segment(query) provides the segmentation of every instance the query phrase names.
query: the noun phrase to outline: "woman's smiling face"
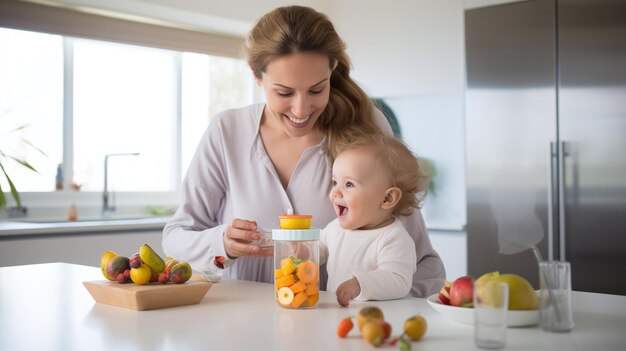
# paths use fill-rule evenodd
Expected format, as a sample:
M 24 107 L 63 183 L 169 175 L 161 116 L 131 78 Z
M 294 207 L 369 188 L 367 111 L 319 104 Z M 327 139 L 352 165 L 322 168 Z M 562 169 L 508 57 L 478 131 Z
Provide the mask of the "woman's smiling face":
M 332 189 L 329 195 L 342 228 L 347 229 L 375 229 L 388 222 L 390 214 L 381 207 L 385 199 L 387 189 L 392 185 L 385 169 L 381 169 L 380 165 L 372 155 L 372 150 L 366 149 L 355 149 L 342 152 L 334 162 L 332 172 Z
M 324 55 L 313 53 L 296 53 L 279 57 L 270 62 L 263 73 L 261 79 L 256 79 L 264 90 L 267 100 L 266 113 L 268 118 L 273 118 L 288 136 L 298 137 L 306 135 L 313 131 L 317 120 L 328 104 L 330 91 L 330 79 L 332 72 L 328 57 Z

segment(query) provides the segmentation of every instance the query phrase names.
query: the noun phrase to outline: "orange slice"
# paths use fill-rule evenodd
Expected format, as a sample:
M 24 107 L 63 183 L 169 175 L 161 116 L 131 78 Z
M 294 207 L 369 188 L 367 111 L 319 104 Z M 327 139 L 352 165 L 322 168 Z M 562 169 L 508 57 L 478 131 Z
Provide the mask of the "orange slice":
M 295 293 L 297 293 L 305 290 L 306 289 L 306 285 L 303 281 L 299 281 L 290 286 L 288 287 Z
M 295 308 L 299 308 L 307 299 L 307 294 L 302 291 L 295 295 L 295 297 L 293 297 L 291 302 L 291 306 Z
M 318 302 L 319 298 L 319 294 L 315 294 L 307 297 L 307 306 L 310 307 L 314 306 Z
M 286 275 L 290 274 L 296 270 L 296 267 L 291 257 L 286 257 L 280 261 L 280 265 L 284 275 Z
M 276 279 L 275 284 L 277 289 L 279 289 L 283 287 L 287 287 L 292 285 L 295 283 L 295 279 L 293 274 L 289 274 L 289 275 Z
M 319 290 L 316 284 L 312 283 L 314 284 L 307 285 L 305 292 L 307 295 L 308 296 L 314 295 L 319 293 Z
M 299 279 L 305 283 L 310 283 L 314 281 L 317 277 L 317 269 L 316 264 L 309 260 L 309 261 L 302 262 L 298 265 L 296 274 Z
M 285 305 L 289 305 L 293 302 L 294 298 L 294 294 L 292 290 L 287 287 L 281 287 L 277 292 L 277 298 L 280 304 Z

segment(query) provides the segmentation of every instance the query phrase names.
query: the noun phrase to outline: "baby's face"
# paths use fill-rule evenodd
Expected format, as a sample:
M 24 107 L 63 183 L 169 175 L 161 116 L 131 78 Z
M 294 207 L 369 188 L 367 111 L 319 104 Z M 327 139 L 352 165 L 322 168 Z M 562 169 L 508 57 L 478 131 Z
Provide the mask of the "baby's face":
M 341 227 L 345 229 L 372 229 L 377 228 L 389 218 L 389 213 L 381 208 L 385 195 L 386 190 L 391 186 L 386 170 L 382 169 L 371 154 L 371 150 L 365 149 L 361 150 L 350 150 L 342 152 L 334 162 L 332 172 L 332 187 L 329 196 L 339 220 Z

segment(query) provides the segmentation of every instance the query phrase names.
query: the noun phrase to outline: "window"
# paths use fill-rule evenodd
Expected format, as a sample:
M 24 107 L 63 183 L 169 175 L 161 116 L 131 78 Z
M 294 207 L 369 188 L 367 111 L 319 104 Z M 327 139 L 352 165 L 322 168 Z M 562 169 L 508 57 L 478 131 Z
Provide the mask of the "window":
M 2 163 L 19 191 L 45 191 L 54 190 L 54 178 L 58 164 L 63 159 L 63 41 L 61 36 L 6 29 L 0 29 L 0 94 L 0 151 L 28 161 L 38 170 L 39 174 L 26 169 L 13 162 Z M 8 184 L 2 175 L 0 182 L 3 190 L 8 192 Z M 30 146 L 27 142 L 44 151 L 47 157 Z M 16 130 L 22 126 L 26 128 Z
M 238 59 L 62 36 L 0 28 L 0 132 L 0 150 L 10 150 L 15 156 L 26 160 L 39 170 L 39 175 L 13 164 L 7 170 L 20 192 L 54 192 L 57 165 L 63 163 L 64 175 L 80 185 L 81 192 L 99 192 L 103 190 L 104 160 L 106 154 L 140 153 L 136 156 L 109 158 L 109 187 L 116 191 L 163 192 L 176 192 L 199 140 L 211 117 L 221 110 L 243 106 L 254 102 L 254 82 L 244 60 Z M 22 137 L 44 151 L 47 157 L 17 139 Z M 4 133 L 20 125 L 29 126 L 7 137 Z M 2 183 L 3 189 L 8 189 L 8 184 Z
M 171 152 L 175 143 L 175 130 L 173 122 L 177 116 L 177 65 L 178 53 L 164 50 L 96 41 L 75 39 L 73 43 L 73 153 L 73 179 L 88 191 L 100 191 L 103 186 L 103 161 L 106 154 L 139 153 L 138 157 L 117 157 L 109 159 L 109 183 L 116 191 L 169 191 L 175 189 L 175 172 L 170 172 L 175 164 L 175 155 Z

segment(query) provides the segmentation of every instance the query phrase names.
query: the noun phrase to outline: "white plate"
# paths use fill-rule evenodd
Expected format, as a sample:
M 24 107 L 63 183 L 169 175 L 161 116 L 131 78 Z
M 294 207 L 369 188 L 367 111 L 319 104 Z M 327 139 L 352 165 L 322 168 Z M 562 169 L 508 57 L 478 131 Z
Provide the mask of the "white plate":
M 445 316 L 445 317 L 461 323 L 474 325 L 474 308 L 458 307 L 443 304 L 438 298 L 438 293 L 432 295 L 427 298 L 428 304 L 437 311 Z M 507 325 L 510 327 L 519 327 L 532 326 L 537 324 L 539 319 L 539 310 L 529 310 L 527 311 L 509 311 L 507 315 Z

